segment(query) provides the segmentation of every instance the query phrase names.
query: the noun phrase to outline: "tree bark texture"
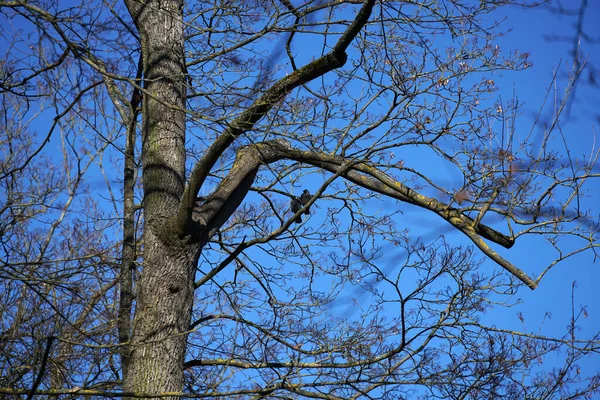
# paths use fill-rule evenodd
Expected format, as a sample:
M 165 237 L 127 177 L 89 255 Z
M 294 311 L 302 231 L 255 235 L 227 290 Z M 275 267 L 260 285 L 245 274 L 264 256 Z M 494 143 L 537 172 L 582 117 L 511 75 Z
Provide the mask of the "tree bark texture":
M 129 370 L 124 389 L 129 392 L 151 394 L 169 392 L 181 392 L 183 383 L 183 365 L 193 301 L 194 279 L 193 275 L 198 261 L 199 246 L 188 246 L 166 245 L 162 239 L 154 234 L 152 230 L 146 230 L 144 254 L 144 270 L 137 293 L 137 305 L 134 322 Z
M 192 307 L 194 274 L 201 246 L 177 234 L 171 221 L 178 208 L 185 184 L 185 124 L 186 76 L 182 11 L 183 0 L 168 0 L 137 2 L 132 0 L 125 2 L 139 32 L 142 46 L 144 89 L 142 131 L 142 153 L 144 197 L 144 242 L 143 255 L 144 267 L 137 290 L 136 308 L 131 337 L 129 367 L 124 386 L 126 391 L 137 393 L 181 392 L 183 381 L 183 364 Z

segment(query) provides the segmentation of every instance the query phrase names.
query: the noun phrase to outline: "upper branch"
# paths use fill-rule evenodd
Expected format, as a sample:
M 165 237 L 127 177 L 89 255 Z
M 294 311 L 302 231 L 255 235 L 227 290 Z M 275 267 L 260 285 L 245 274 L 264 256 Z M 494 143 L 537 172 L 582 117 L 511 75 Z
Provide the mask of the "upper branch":
M 176 223 L 180 233 L 185 233 L 192 214 L 195 200 L 200 188 L 211 170 L 223 152 L 233 143 L 236 138 L 249 130 L 279 101 L 294 89 L 311 81 L 331 71 L 344 65 L 347 60 L 346 50 L 350 44 L 367 22 L 371 14 L 375 0 L 366 0 L 353 22 L 342 35 L 335 46 L 330 52 L 315 60 L 278 81 L 270 88 L 247 109 L 231 122 L 223 134 L 213 142 L 204 155 L 195 165 L 181 202 Z

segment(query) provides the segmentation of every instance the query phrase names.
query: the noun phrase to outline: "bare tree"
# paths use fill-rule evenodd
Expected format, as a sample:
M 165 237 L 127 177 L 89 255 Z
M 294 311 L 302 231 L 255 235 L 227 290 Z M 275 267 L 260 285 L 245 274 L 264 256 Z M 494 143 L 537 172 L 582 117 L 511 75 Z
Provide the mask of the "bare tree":
M 584 397 L 598 391 L 599 375 L 581 376 L 576 363 L 587 354 L 599 352 L 598 336 L 580 339 L 574 332 L 583 313 L 574 309 L 570 327 L 562 338 L 488 325 L 480 317 L 495 307 L 510 306 L 520 285 L 535 289 L 549 270 L 571 256 L 598 248 L 598 217 L 584 196 L 590 180 L 597 178 L 597 149 L 579 161 L 552 141 L 566 98 L 557 104 L 554 123 L 524 133 L 517 129 L 518 102 L 498 102 L 495 71 L 529 69 L 528 53 L 505 52 L 496 44 L 503 27 L 493 20 L 493 11 L 514 1 L 289 1 L 197 2 L 158 0 L 60 5 L 53 2 L 19 0 L 0 2 L 6 47 L 0 80 L 6 138 L 2 143 L 2 270 L 4 275 L 2 368 L 5 381 L 0 393 L 119 397 L 254 398 L 523 398 Z M 531 268 L 512 264 L 508 249 L 531 236 L 547 238 L 547 249 L 558 254 L 533 277 Z M 438 232 L 422 235 L 422 227 L 406 225 L 405 216 L 419 209 L 439 218 Z M 542 364 L 547 354 L 567 354 L 561 368 L 546 369 Z M 459 184 L 441 181 L 439 170 L 449 171 Z M 444 232 L 460 232 L 466 241 L 446 238 Z

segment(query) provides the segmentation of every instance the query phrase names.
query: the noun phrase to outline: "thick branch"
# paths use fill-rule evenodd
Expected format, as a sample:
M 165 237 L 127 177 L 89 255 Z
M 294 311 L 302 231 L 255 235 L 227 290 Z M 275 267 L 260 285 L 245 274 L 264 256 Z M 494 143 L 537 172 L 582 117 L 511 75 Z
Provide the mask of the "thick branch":
M 231 171 L 227 177 L 199 209 L 200 223 L 206 227 L 204 240 L 208 240 L 221 225 L 227 221 L 246 195 L 261 164 L 266 164 L 285 159 L 301 161 L 337 174 L 341 169 L 348 168 L 348 171 L 342 171 L 341 176 L 358 185 L 376 192 L 426 209 L 439 215 L 472 240 L 481 251 L 532 289 L 538 285 L 522 271 L 494 251 L 483 241 L 482 237 L 510 249 L 514 243 L 513 239 L 491 228 L 480 223 L 439 201 L 419 193 L 365 162 L 357 161 L 349 167 L 347 158 L 320 153 L 302 151 L 291 148 L 288 143 L 282 140 L 274 140 L 245 147 L 240 150 Z
M 477 223 L 471 218 L 452 207 L 433 198 L 421 194 L 391 177 L 380 170 L 370 165 L 366 162 L 357 162 L 349 172 L 343 176 L 359 185 L 377 192 L 432 211 L 444 218 L 456 227 L 464 226 L 472 230 L 477 234 L 506 248 L 511 248 L 515 244 L 513 239 L 487 226 Z M 301 151 L 293 149 L 288 151 L 287 158 L 308 163 L 335 173 L 347 160 L 343 157 L 319 153 Z
M 30 392 L 28 394 L 27 400 L 29 400 L 33 398 L 42 380 L 46 367 L 50 350 L 53 342 L 56 338 L 51 336 L 47 338 L 46 347 L 44 351 L 43 356 L 38 375 L 32 387 Z
M 205 243 L 231 216 L 237 209 L 247 194 L 253 182 L 259 167 L 261 164 L 275 161 L 279 159 L 277 155 L 279 148 L 285 148 L 285 142 L 276 140 L 243 147 L 239 149 L 234 163 L 227 177 L 221 182 L 217 188 L 194 212 L 194 218 L 203 228 L 203 239 Z
M 221 136 L 215 140 L 200 160 L 196 163 L 181 202 L 177 219 L 177 227 L 181 233 L 186 232 L 192 215 L 195 200 L 201 186 L 218 159 L 227 148 L 233 143 L 236 138 L 251 129 L 273 106 L 294 89 L 344 65 L 347 59 L 346 49 L 368 21 L 375 2 L 374 0 L 366 0 L 353 22 L 343 34 L 330 52 L 279 80 L 248 108 L 232 122 Z
M 537 283 L 525 273 L 495 252 L 483 241 L 482 237 L 510 249 L 514 243 L 513 239 L 489 227 L 479 223 L 455 209 L 437 200 L 423 195 L 415 191 L 374 167 L 366 163 L 357 163 L 352 170 L 342 174 L 343 177 L 363 187 L 408 203 L 416 205 L 434 212 L 443 218 L 471 239 L 478 248 L 491 259 L 515 276 L 533 290 L 537 287 Z M 287 158 L 299 160 L 335 173 L 346 160 L 342 157 L 295 150 L 287 150 L 289 154 Z

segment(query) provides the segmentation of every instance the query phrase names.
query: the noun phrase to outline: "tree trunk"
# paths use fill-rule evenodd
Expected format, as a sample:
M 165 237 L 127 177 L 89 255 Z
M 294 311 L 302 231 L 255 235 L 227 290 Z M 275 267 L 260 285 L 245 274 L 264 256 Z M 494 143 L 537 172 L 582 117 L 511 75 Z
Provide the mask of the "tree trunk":
M 144 2 L 126 0 L 126 4 L 139 31 L 142 49 L 144 87 L 142 117 L 142 153 L 144 196 L 143 270 L 138 287 L 130 350 L 129 369 L 124 385 L 126 391 L 142 393 L 180 392 L 183 384 L 183 364 L 192 307 L 194 274 L 201 247 L 180 229 L 175 229 L 173 224 L 185 186 L 185 109 L 187 79 L 185 66 L 182 0 L 151 0 Z
M 193 276 L 198 259 L 200 246 L 179 246 L 165 243 L 148 228 L 144 237 L 144 270 L 138 290 L 137 305 L 134 323 L 129 370 L 124 390 L 139 393 L 178 392 L 182 390 L 183 380 L 183 367 L 187 335 L 189 329 L 193 299 Z

